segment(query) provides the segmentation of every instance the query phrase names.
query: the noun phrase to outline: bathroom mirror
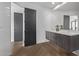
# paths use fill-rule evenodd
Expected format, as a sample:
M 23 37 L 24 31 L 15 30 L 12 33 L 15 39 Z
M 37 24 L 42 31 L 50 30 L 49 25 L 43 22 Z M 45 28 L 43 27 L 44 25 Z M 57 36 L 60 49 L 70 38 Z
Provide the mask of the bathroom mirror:
M 63 24 L 63 28 L 67 30 L 73 30 L 78 31 L 79 29 L 79 17 L 78 16 L 74 16 L 64 15 Z

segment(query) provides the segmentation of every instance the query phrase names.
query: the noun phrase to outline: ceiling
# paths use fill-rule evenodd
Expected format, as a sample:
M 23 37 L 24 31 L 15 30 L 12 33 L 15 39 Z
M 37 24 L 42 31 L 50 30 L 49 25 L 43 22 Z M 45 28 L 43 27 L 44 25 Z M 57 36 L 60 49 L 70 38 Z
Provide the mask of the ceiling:
M 79 2 L 68 2 L 68 3 L 64 5 L 57 9 L 57 10 L 64 11 L 79 11 Z
M 57 9 L 59 11 L 79 11 L 79 2 L 67 2 L 67 3 Z M 54 5 L 50 2 L 21 2 L 19 3 L 18 1 L 18 5 L 19 4 L 23 6 L 24 5 L 26 4 L 27 3 L 38 5 L 43 6 L 41 7 L 49 8 L 53 10 L 55 10 L 53 8 L 57 6 L 57 5 L 63 3 L 61 2 L 56 2 L 56 4 Z M 23 4 L 23 5 L 22 5 L 22 4 Z
M 52 4 L 52 2 L 15 2 L 15 3 L 25 7 L 24 5 L 28 4 L 32 4 L 41 6 L 47 8 L 52 8 L 59 4 L 63 3 L 61 2 L 55 2 L 55 5 Z
M 52 4 L 52 2 L 30 2 L 30 3 L 42 6 L 48 8 L 52 8 L 56 6 L 58 4 L 63 3 L 61 2 L 55 2 L 55 5 Z

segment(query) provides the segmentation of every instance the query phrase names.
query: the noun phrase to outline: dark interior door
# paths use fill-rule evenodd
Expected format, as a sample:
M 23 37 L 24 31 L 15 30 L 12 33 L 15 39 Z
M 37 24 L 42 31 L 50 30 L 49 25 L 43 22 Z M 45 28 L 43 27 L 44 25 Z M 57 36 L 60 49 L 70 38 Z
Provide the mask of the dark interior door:
M 23 14 L 21 13 L 14 13 L 14 41 L 18 42 L 16 41 L 22 41 L 23 39 Z
M 36 10 L 32 10 L 32 9 L 25 8 L 25 46 L 28 46 L 36 44 Z
M 64 29 L 69 30 L 69 28 L 70 16 L 66 15 L 64 15 Z

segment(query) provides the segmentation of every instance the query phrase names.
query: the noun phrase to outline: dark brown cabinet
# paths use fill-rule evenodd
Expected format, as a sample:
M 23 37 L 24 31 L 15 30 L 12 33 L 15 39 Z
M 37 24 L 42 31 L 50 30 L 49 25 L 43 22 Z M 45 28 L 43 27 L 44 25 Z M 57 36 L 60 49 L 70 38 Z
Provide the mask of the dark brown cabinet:
M 54 42 L 59 46 L 63 48 L 68 51 L 72 51 L 77 50 L 79 49 L 79 35 L 71 36 L 69 36 L 61 34 L 51 32 L 47 31 L 46 32 L 46 39 L 48 39 Z

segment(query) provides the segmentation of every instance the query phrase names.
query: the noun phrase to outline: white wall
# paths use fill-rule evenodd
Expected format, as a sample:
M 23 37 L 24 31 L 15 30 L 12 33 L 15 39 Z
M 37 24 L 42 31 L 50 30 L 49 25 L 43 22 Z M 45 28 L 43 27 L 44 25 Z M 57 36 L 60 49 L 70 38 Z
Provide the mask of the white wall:
M 46 42 L 48 41 L 45 36 L 46 36 L 45 30 L 46 31 L 52 29 L 50 28 L 52 17 L 52 13 L 49 9 L 41 8 L 37 10 L 37 19 L 36 23 L 37 21 L 36 25 L 37 23 L 36 29 L 37 27 L 37 43 L 41 43 Z
M 51 26 L 51 30 L 55 30 L 56 29 L 56 25 L 63 25 L 63 16 L 61 12 L 52 12 L 52 17 Z
M 37 33 L 36 38 L 37 43 L 47 42 L 49 40 L 46 40 L 45 35 L 45 31 L 50 29 L 50 23 L 52 19 L 52 11 L 51 10 L 41 6 L 30 3 L 19 3 L 21 2 L 17 3 L 26 8 L 35 9 L 36 11 L 36 35 Z
M 10 55 L 11 53 L 11 21 L 10 10 L 10 6 L 11 6 L 10 2 L 0 2 L 0 55 Z
M 15 3 L 11 3 L 11 42 L 14 42 L 14 12 L 17 12 L 17 13 L 23 13 L 23 26 L 24 26 L 24 8 L 23 8 L 16 4 Z M 24 27 L 23 27 L 23 34 L 24 34 Z M 23 37 L 23 41 L 24 41 L 24 37 Z M 24 35 L 23 35 L 24 36 Z

